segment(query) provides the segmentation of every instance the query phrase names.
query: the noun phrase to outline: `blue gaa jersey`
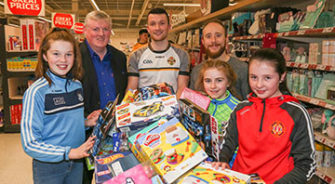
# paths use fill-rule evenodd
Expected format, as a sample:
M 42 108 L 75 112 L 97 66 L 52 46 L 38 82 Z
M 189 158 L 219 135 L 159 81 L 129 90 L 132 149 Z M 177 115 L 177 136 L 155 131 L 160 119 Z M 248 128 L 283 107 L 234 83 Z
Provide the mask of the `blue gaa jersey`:
M 85 140 L 84 111 L 84 107 L 82 86 L 80 82 L 76 80 L 65 79 L 55 75 L 48 71 L 47 74 L 53 82 L 50 87 L 47 80 L 43 77 L 34 82 L 26 91 L 23 98 L 23 104 L 21 124 L 21 138 L 24 151 L 33 158 L 40 161 L 49 162 L 58 162 L 64 160 L 68 160 L 68 155 L 71 148 L 76 148 L 83 144 Z

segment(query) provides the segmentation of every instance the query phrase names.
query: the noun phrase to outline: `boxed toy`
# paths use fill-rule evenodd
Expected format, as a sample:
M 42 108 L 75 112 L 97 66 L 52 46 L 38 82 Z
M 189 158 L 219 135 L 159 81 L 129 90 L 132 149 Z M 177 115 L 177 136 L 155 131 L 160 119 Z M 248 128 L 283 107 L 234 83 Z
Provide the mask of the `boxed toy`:
M 217 170 L 214 168 L 209 164 L 202 162 L 201 164 L 197 166 L 186 174 L 179 180 L 177 184 L 191 184 L 195 183 L 200 184 L 216 184 L 220 183 L 229 184 L 245 184 L 250 183 L 250 176 L 248 175 L 233 171 L 228 169 L 222 170 Z
M 148 160 L 150 160 L 155 169 L 158 174 L 162 176 L 164 180 L 168 183 L 172 183 L 179 177 L 198 164 L 202 161 L 207 158 L 207 154 L 203 151 L 199 145 L 194 139 L 186 130 L 176 117 L 167 122 L 149 131 L 146 135 L 141 137 L 137 139 L 136 143 L 136 147 L 143 156 Z
M 24 50 L 38 51 L 42 40 L 43 38 L 47 33 L 49 29 L 50 25 L 48 22 L 38 20 L 34 19 L 20 19 L 21 32 L 22 44 L 22 50 L 26 51 Z
M 118 153 L 114 153 L 110 155 L 104 156 L 96 156 L 95 161 L 95 179 L 97 184 L 106 182 L 114 177 L 119 175 L 128 170 L 134 167 L 140 163 L 138 161 L 131 152 L 120 152 Z
M 197 142 L 201 142 L 205 147 L 206 153 L 210 156 L 212 156 L 211 133 L 211 131 L 209 117 L 209 113 L 189 100 L 187 99 L 180 99 L 180 106 L 182 117 L 182 123 L 188 131 L 195 139 Z
M 147 126 L 153 122 L 159 119 L 164 116 L 168 118 L 179 117 L 179 113 L 178 104 L 175 95 L 170 95 L 172 96 L 162 97 L 158 98 L 144 101 L 123 104 L 116 107 L 116 123 L 117 127 L 121 132 L 125 132 L 133 130 L 137 130 Z
M 113 126 L 111 125 L 116 123 L 115 122 L 113 112 L 115 108 L 115 106 L 118 100 L 118 95 L 114 101 L 115 102 L 109 102 L 101 113 L 99 117 L 96 125 L 93 130 L 92 135 L 92 136 L 96 136 L 95 142 L 91 150 L 90 151 L 92 156 L 96 156 L 100 148 L 100 144 L 107 136 L 111 127 Z
M 138 165 L 132 168 L 113 178 L 103 183 L 106 184 L 138 184 L 136 183 L 143 184 L 152 184 L 152 182 L 151 180 L 146 174 L 145 168 L 140 164 L 138 164 Z
M 155 122 L 139 131 L 130 136 L 128 139 L 130 149 L 138 160 L 141 162 L 145 162 L 146 161 L 145 157 L 144 157 L 140 154 L 138 149 L 136 148 L 135 143 L 140 137 L 144 136 L 150 131 L 158 126 L 159 126 L 167 122 L 168 120 L 165 118 L 161 118 L 161 119 Z
M 210 98 L 204 95 L 197 91 L 192 90 L 188 88 L 184 88 L 180 97 L 180 99 L 187 99 L 191 102 L 195 104 L 205 110 L 207 110 L 208 107 L 210 103 Z

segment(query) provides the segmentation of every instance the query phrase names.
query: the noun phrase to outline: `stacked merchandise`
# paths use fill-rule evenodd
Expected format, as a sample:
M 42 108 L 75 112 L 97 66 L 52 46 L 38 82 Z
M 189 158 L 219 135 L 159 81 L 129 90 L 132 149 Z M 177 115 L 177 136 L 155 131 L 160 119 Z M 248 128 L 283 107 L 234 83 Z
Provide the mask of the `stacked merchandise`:
M 96 183 L 134 183 L 141 182 L 150 184 L 153 183 L 174 183 L 180 180 L 187 173 L 195 167 L 199 167 L 198 165 L 208 157 L 206 153 L 198 143 L 198 136 L 195 140 L 190 133 L 192 129 L 186 129 L 178 118 L 180 118 L 179 105 L 173 91 L 172 87 L 167 84 L 164 83 L 146 87 L 133 91 L 129 91 L 121 104 L 116 105 L 110 102 L 102 112 L 94 129 L 92 134 L 97 137 L 91 152 L 93 159 L 91 160 L 94 164 Z M 219 173 L 217 179 L 222 179 L 229 178 L 234 179 L 235 183 L 245 183 L 248 181 L 240 177 L 236 178 L 230 173 L 214 171 Z M 198 123 L 209 124 L 209 116 L 197 118 Z M 209 103 L 209 99 L 206 96 L 201 103 L 206 109 Z M 192 92 L 188 94 L 184 92 L 184 97 L 190 96 Z M 211 142 L 207 142 L 207 148 L 210 148 Z M 209 129 L 208 134 L 211 133 Z

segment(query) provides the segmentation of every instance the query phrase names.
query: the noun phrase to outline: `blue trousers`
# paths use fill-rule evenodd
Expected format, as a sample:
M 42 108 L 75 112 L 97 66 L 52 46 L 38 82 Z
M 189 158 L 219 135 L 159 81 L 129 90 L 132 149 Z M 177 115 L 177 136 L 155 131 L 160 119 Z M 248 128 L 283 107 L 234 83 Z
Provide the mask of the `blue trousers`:
M 33 176 L 34 184 L 82 184 L 83 170 L 83 164 L 82 160 L 68 161 L 63 161 L 56 163 L 46 162 L 42 162 L 34 159 L 33 162 Z

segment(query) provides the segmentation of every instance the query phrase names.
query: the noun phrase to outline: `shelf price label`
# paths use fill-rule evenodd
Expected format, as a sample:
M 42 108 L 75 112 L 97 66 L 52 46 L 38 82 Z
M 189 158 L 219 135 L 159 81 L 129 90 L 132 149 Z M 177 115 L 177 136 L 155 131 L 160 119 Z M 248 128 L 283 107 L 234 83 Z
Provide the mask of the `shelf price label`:
M 325 107 L 325 108 L 333 110 L 335 110 L 335 106 L 330 104 L 326 104 Z
M 301 65 L 301 68 L 306 69 L 310 66 L 309 65 L 308 63 L 305 63 Z
M 320 102 L 320 100 L 313 98 L 311 98 L 309 102 L 313 104 L 314 104 L 318 105 Z
M 327 27 L 329 28 L 324 28 L 322 32 L 323 33 L 328 33 L 332 32 L 334 28 L 332 27 Z
M 317 65 L 316 69 L 319 70 L 325 70 L 326 66 L 327 65 Z
M 304 35 L 306 31 L 307 30 L 299 30 L 297 33 L 297 35 Z

